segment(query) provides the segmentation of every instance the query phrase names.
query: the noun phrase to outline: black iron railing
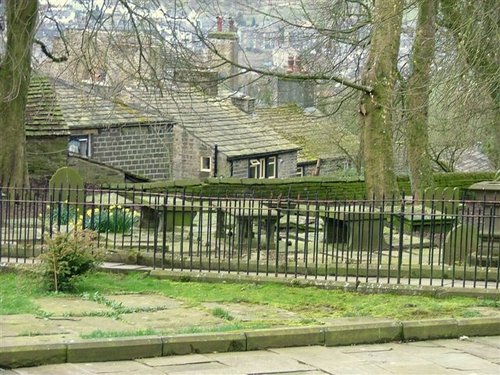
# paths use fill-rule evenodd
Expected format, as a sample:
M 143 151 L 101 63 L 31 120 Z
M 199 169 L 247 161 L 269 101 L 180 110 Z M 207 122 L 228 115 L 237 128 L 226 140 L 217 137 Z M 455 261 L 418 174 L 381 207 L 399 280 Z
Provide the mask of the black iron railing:
M 238 197 L 213 196 L 208 197 L 179 194 L 155 194 L 138 190 L 80 189 L 0 189 L 0 256 L 3 261 L 29 262 L 46 249 L 46 238 L 60 232 L 88 229 L 98 232 L 98 245 L 109 250 L 127 250 L 151 258 L 153 267 L 196 271 L 229 272 L 287 277 L 301 277 L 419 285 L 439 285 L 498 288 L 500 280 L 500 202 L 495 199 L 447 199 L 436 197 L 422 198 L 419 202 L 405 198 L 383 200 L 326 201 L 313 199 Z

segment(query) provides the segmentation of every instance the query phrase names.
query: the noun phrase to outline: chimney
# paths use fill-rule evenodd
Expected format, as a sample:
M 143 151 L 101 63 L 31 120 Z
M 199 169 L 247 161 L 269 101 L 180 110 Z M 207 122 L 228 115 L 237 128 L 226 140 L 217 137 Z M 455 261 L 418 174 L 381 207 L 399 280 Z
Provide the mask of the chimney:
M 302 72 L 302 62 L 300 57 L 298 55 L 295 59 L 294 67 L 293 71 L 298 73 Z
M 287 73 L 291 73 L 294 72 L 294 56 L 291 56 L 291 54 L 288 58 L 288 62 Z
M 235 32 L 237 31 L 235 25 L 234 19 L 231 16 L 229 19 L 229 31 L 231 32 Z
M 217 16 L 217 32 L 222 32 L 223 26 L 223 20 L 222 16 L 218 15 L 220 16 Z
M 231 98 L 232 104 L 244 112 L 250 114 L 254 113 L 255 107 L 255 98 L 252 98 L 248 96 L 242 96 L 232 96 Z

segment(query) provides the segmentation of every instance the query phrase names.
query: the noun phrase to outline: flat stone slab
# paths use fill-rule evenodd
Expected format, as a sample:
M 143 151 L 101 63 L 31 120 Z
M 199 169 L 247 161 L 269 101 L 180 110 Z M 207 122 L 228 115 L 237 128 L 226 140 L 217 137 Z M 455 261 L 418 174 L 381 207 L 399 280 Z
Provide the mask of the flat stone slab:
M 24 336 L 25 337 L 45 335 L 55 335 L 69 333 L 68 331 L 63 329 L 58 326 L 57 322 L 47 319 L 39 318 L 29 314 L 20 314 L 16 315 L 4 315 L 0 316 L 0 338 Z
M 70 315 L 75 316 L 80 316 L 91 313 L 99 313 L 112 312 L 111 308 L 99 303 L 77 297 L 65 296 L 67 297 L 44 297 L 35 299 L 34 301 L 43 311 L 56 316 L 66 316 Z
M 82 318 L 67 319 L 65 320 L 61 319 L 56 321 L 56 323 L 61 330 L 75 334 L 76 336 L 83 335 L 88 335 L 96 331 L 107 332 L 132 332 L 137 331 L 137 327 L 134 326 L 120 319 L 115 319 L 108 317 L 80 317 Z
M 147 309 L 152 309 L 156 308 L 161 309 L 171 309 L 178 308 L 184 303 L 175 299 L 167 297 L 161 295 L 149 294 L 119 294 L 115 295 L 106 295 L 105 298 L 116 303 L 120 303 L 124 307 L 128 308 Z
M 201 311 L 194 308 L 176 308 L 172 309 L 152 312 L 145 312 L 125 314 L 121 316 L 123 322 L 129 324 L 137 329 L 152 329 L 164 333 L 172 333 L 192 328 L 197 329 L 224 325 L 228 322 L 216 317 L 206 312 Z
M 244 322 L 259 321 L 273 321 L 277 322 L 299 320 L 303 317 L 299 314 L 282 309 L 274 308 L 264 305 L 259 305 L 240 303 L 204 303 L 203 306 L 210 310 L 217 308 L 220 308 L 226 311 L 236 320 Z

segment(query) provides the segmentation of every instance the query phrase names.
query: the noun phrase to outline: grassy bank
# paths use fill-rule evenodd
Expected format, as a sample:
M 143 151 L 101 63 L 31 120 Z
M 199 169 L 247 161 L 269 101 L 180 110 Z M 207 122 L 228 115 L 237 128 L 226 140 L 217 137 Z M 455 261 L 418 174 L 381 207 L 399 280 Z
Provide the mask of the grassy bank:
M 500 308 L 500 301 L 463 297 L 436 298 L 423 296 L 405 296 L 382 294 L 369 295 L 335 290 L 324 290 L 311 287 L 294 287 L 272 284 L 257 285 L 253 284 L 221 284 L 193 282 L 178 282 L 154 279 L 141 274 L 118 274 L 98 273 L 87 276 L 77 283 L 77 288 L 73 294 L 48 294 L 37 284 L 36 280 L 28 274 L 0 273 L 0 315 L 32 313 L 37 314 L 41 313 L 36 303 L 37 298 L 49 296 L 56 298 L 63 298 L 87 295 L 107 295 L 129 293 L 160 295 L 180 300 L 189 306 L 197 307 L 207 303 L 229 304 L 240 303 L 273 307 L 300 314 L 311 321 L 326 317 L 380 317 L 403 320 L 412 320 L 426 318 L 450 318 L 482 316 L 486 307 L 490 312 Z

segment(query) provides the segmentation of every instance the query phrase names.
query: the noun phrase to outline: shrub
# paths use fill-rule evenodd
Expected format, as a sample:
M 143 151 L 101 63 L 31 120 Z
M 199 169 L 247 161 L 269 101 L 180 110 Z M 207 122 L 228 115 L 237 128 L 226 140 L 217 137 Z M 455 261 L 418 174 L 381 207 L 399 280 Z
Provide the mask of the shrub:
M 119 205 L 112 205 L 108 208 L 104 208 L 100 211 L 99 208 L 87 209 L 85 217 L 85 227 L 96 231 L 100 233 L 106 232 L 119 233 L 128 233 L 139 218 L 139 213 L 128 208 L 125 208 Z
M 96 233 L 88 230 L 79 230 L 66 233 L 58 233 L 52 238 L 47 238 L 46 242 L 47 246 L 47 250 L 38 257 L 41 262 L 39 267 L 39 271 L 48 289 L 54 291 L 65 291 L 73 289 L 76 279 L 80 276 L 94 269 L 103 259 L 103 253 L 96 246 Z

